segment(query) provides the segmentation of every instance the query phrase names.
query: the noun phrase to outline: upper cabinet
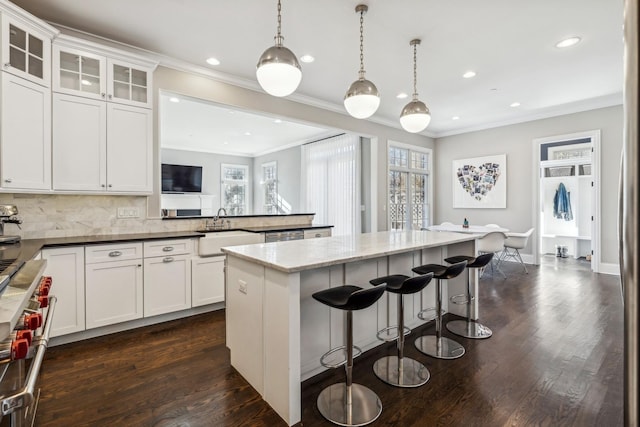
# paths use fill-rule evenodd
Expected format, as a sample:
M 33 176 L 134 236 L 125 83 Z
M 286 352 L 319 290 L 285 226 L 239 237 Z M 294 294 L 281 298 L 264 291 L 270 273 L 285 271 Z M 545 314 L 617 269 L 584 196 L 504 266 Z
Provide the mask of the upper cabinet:
M 99 46 L 61 35 L 54 43 L 53 52 L 53 92 L 63 93 L 108 101 L 123 104 L 148 108 L 152 108 L 152 73 L 155 65 L 140 58 L 135 58 L 129 55 L 123 58 L 117 57 L 119 53 L 112 50 L 101 52 Z
M 50 60 L 52 35 L 38 29 L 37 25 L 31 25 L 19 18 L 11 16 L 7 13 L 2 13 L 2 70 L 49 88 L 51 80 L 50 75 L 51 64 Z

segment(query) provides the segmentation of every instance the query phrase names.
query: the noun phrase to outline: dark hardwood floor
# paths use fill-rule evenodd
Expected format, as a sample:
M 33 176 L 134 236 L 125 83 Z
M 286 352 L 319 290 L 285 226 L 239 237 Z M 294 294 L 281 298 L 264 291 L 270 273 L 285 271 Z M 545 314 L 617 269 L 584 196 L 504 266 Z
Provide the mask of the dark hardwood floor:
M 418 389 L 393 388 L 379 381 L 372 372 L 372 364 L 379 356 L 394 353 L 393 343 L 363 354 L 355 360 L 354 380 L 375 390 L 383 402 L 383 413 L 373 426 L 621 426 L 623 422 L 623 315 L 618 277 L 591 273 L 580 261 L 546 257 L 540 267 L 529 267 L 529 275 L 512 262 L 504 266 L 508 279 L 487 275 L 481 281 L 481 321 L 492 328 L 494 335 L 485 341 L 454 337 L 466 347 L 466 354 L 457 360 L 437 360 L 418 353 L 412 345 L 414 338 L 433 329 L 432 324 L 415 330 L 409 338 L 406 354 L 423 362 L 431 371 L 431 380 Z M 36 425 L 41 426 L 280 426 L 286 425 L 229 364 L 229 354 L 224 345 L 224 312 L 220 311 L 195 317 L 49 349 L 42 368 L 40 382 L 42 392 Z M 343 379 L 343 371 L 338 368 L 303 382 L 303 427 L 329 425 L 317 411 L 315 401 L 321 388 Z

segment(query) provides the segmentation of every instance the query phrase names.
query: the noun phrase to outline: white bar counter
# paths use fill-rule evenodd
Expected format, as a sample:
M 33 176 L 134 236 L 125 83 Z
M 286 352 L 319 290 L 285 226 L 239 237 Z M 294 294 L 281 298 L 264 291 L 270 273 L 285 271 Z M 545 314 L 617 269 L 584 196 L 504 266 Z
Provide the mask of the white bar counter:
M 320 356 L 330 349 L 344 344 L 344 313 L 315 301 L 311 294 L 326 288 L 348 284 L 368 287 L 371 279 L 389 274 L 405 274 L 412 277 L 411 268 L 430 263 L 445 264 L 444 259 L 452 255 L 475 255 L 474 235 L 457 233 L 424 231 L 384 232 L 228 247 L 222 249 L 226 254 L 226 342 L 230 350 L 231 364 L 262 396 L 290 426 L 301 421 L 301 382 L 325 370 L 320 364 Z M 384 343 L 376 339 L 376 331 L 396 323 L 396 295 L 386 293 L 377 303 L 367 309 L 354 312 L 354 343 L 364 351 Z M 418 294 L 405 296 L 405 324 L 412 328 L 423 323 L 416 316 L 420 308 L 435 307 L 435 281 Z M 465 293 L 466 272 L 444 285 L 443 309 L 461 315 L 466 314 L 464 305 L 448 307 L 448 295 Z M 473 312 L 477 318 L 477 303 Z

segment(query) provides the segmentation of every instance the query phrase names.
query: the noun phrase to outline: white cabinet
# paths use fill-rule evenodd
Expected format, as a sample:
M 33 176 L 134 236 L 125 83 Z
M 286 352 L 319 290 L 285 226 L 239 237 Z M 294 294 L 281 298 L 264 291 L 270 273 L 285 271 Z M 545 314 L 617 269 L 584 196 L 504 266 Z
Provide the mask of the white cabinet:
M 2 13 L 2 48 L 2 58 L 3 70 L 14 75 L 49 88 L 51 80 L 50 75 L 51 35 L 37 29 L 35 25 L 31 25 L 26 22 Z
M 85 274 L 84 246 L 79 247 L 66 247 L 43 249 L 41 252 L 42 258 L 47 260 L 45 274 L 54 278 L 51 293 L 57 297 L 57 303 L 52 326 L 51 336 L 54 337 L 85 330 Z
M 49 190 L 51 186 L 51 98 L 50 89 L 22 78 L 17 77 L 6 72 L 0 72 L 1 87 L 0 106 L 0 187 L 6 189 Z
M 61 36 L 54 44 L 53 113 L 53 189 L 63 191 L 109 192 L 149 194 L 153 191 L 153 167 L 152 163 L 153 133 L 151 102 L 151 85 L 153 68 L 113 59 L 100 54 L 100 46 L 66 36 Z
M 318 228 L 316 229 L 308 229 L 304 230 L 304 239 L 315 238 L 326 237 L 330 237 L 331 235 L 331 228 Z
M 191 308 L 191 259 L 194 245 L 192 239 L 176 239 L 144 242 L 144 316 L 147 317 Z
M 196 257 L 192 259 L 192 306 L 195 307 L 224 301 L 225 297 L 225 277 L 224 272 L 225 256 L 215 256 L 211 257 Z
M 89 329 L 141 318 L 143 314 L 143 269 L 141 256 L 142 252 L 142 243 L 132 243 L 128 244 L 114 244 L 90 246 L 86 247 L 85 287 L 86 295 L 86 328 Z

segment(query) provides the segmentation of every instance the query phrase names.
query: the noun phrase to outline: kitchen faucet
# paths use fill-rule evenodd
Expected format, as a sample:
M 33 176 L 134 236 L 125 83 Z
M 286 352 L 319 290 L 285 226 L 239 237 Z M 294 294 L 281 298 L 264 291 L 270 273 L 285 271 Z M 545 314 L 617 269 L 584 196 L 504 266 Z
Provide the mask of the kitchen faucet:
M 227 216 L 227 213 L 225 208 L 224 207 L 220 207 L 217 212 L 216 217 L 219 218 L 221 210 L 224 214 L 224 216 Z
M 218 220 L 220 219 L 221 211 L 226 217 L 227 215 L 226 208 L 220 207 L 217 212 L 215 216 L 213 216 L 212 220 L 212 224 L 208 221 L 210 220 L 205 220 L 205 229 L 208 230 L 212 230 L 223 229 L 224 227 L 225 222 L 223 219 L 221 225 L 218 225 Z M 230 228 L 230 222 L 228 219 L 226 222 L 227 228 Z

